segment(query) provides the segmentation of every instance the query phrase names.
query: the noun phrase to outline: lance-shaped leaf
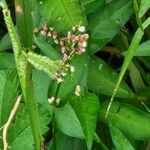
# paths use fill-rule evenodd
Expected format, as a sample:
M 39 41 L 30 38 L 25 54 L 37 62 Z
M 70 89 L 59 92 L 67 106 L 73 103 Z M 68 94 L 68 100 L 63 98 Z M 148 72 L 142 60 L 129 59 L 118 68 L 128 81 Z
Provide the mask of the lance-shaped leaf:
M 117 150 L 135 150 L 131 143 L 130 142 L 120 130 L 116 127 L 112 125 L 109 125 L 110 132 L 111 134 L 112 140 L 116 149 Z
M 69 0 L 71 1 L 65 0 L 42 0 L 41 3 L 41 14 L 45 23 L 45 21 L 54 27 L 59 31 L 65 32 L 71 29 L 72 29 L 73 26 L 81 24 L 86 25 L 87 23 L 86 18 L 84 14 L 82 6 L 79 0 Z
M 99 121 L 102 121 L 108 124 L 111 124 L 119 129 L 128 135 L 135 139 L 142 140 L 146 140 L 150 139 L 150 114 L 148 113 L 146 113 L 128 104 L 117 102 L 115 101 L 110 109 L 110 111 L 106 119 L 105 115 L 107 110 L 108 102 L 104 102 L 100 105 L 99 114 Z
M 100 0 L 81 0 L 82 5 L 84 6 L 86 10 L 86 14 L 89 14 L 93 12 L 97 9 L 102 7 L 105 3 L 107 1 L 103 0 L 98 1 Z
M 91 57 L 90 66 L 89 64 L 88 79 L 88 88 L 93 91 L 99 94 L 102 94 L 110 96 L 112 93 L 116 83 L 118 76 L 118 74 L 106 63 L 101 59 L 97 57 L 93 56 L 95 57 Z M 122 83 L 119 88 L 117 95 L 117 97 L 124 98 L 130 98 L 135 95 L 133 93 L 125 82 L 122 82 Z
M 52 60 L 45 56 L 39 55 L 32 52 L 28 52 L 30 53 L 25 54 L 27 58 L 27 59 L 33 66 L 34 67 L 38 70 L 43 71 L 48 74 L 51 78 L 55 78 L 56 76 L 56 72 L 60 70 L 62 68 L 63 64 L 64 63 L 60 60 L 56 61 L 52 61 Z
M 139 14 L 140 19 L 146 12 L 150 7 L 150 1 L 148 0 L 141 0 Z
M 82 129 L 85 136 L 85 138 L 88 150 L 91 150 L 92 145 L 95 131 L 96 127 L 97 119 L 97 115 L 99 108 L 99 100 L 97 96 L 93 94 L 89 94 L 84 97 L 80 98 L 76 97 L 72 97 L 70 100 L 71 105 L 75 112 L 81 124 Z
M 102 48 L 105 44 L 112 40 L 112 39 L 119 31 L 127 21 L 132 14 L 133 12 L 132 6 L 132 2 L 131 1 L 123 0 L 114 0 L 109 4 L 107 5 L 103 8 L 98 9 L 93 13 L 89 16 L 89 26 L 91 29 L 91 42 L 92 40 L 91 51 L 92 53 L 97 51 Z
M 84 138 L 84 134 L 79 121 L 74 110 L 73 109 L 68 102 L 64 107 L 58 108 L 57 108 L 55 113 L 56 125 L 57 129 L 58 129 L 63 133 L 66 135 L 71 136 L 69 137 Z

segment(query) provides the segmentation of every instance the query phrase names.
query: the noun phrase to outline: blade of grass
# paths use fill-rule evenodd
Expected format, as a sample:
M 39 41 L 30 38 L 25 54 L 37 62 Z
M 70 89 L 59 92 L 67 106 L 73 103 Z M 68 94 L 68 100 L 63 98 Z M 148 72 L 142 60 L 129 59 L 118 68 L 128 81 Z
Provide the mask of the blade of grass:
M 142 24 L 141 18 L 139 18 L 139 8 L 137 0 L 133 0 L 133 5 L 136 18 L 137 22 L 138 25 L 141 30 L 144 31 Z
M 118 90 L 120 84 L 127 69 L 134 55 L 135 51 L 137 48 L 144 34 L 144 33 L 139 27 L 135 34 L 129 47 L 127 51 L 127 56 L 126 54 L 125 59 L 119 75 L 116 85 L 112 94 L 112 96 L 109 103 L 106 113 L 105 117 L 107 117 L 111 106 L 115 96 L 116 96 L 116 94 Z M 143 29 L 145 29 L 150 23 L 150 17 L 143 23 L 142 27 L 143 25 Z

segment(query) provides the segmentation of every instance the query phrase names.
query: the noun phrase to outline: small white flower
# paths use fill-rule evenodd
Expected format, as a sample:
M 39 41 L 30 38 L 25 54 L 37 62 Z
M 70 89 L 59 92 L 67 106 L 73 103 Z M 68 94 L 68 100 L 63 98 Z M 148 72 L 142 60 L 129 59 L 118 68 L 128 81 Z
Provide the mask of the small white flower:
M 46 31 L 42 30 L 41 29 L 41 34 L 44 35 L 46 35 Z
M 52 31 L 55 29 L 51 27 L 49 29 Z
M 75 91 L 75 95 L 78 96 L 80 96 L 81 90 L 81 86 L 80 85 L 76 85 Z
M 48 101 L 50 104 L 54 104 L 53 103 L 55 99 L 56 98 L 52 97 L 48 99 Z
M 72 30 L 75 31 L 76 31 L 76 27 L 73 27 Z
M 63 79 L 62 78 L 58 78 L 57 81 L 59 83 L 63 82 Z
M 75 70 L 74 66 L 70 66 L 70 71 L 73 73 Z
M 58 39 L 54 39 L 54 43 L 57 44 L 59 43 Z
M 52 35 L 50 31 L 47 33 L 48 38 L 49 37 L 53 36 Z
M 59 105 L 60 102 L 60 98 L 57 98 L 56 100 L 56 104 Z
M 87 42 L 83 42 L 82 45 L 84 48 L 87 46 Z
M 78 29 L 79 32 L 85 32 L 85 28 L 86 30 L 85 26 L 80 26 Z

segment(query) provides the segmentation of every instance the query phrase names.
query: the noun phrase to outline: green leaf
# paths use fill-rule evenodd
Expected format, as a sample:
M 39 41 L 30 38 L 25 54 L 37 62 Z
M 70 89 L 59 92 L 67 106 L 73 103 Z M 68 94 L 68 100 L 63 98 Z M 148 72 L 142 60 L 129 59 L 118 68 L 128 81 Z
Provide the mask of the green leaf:
M 14 70 L 6 70 L 4 71 L 0 70 L 0 84 L 1 82 L 0 87 L 0 127 L 5 124 L 7 120 L 11 110 L 17 98 L 18 94 L 18 88 L 19 84 L 16 71 Z
M 53 141 L 51 142 L 49 146 L 49 150 L 86 150 L 86 146 L 84 141 L 83 140 L 71 137 L 68 136 L 63 134 L 64 133 L 59 132 L 57 133 L 56 134 L 53 140 L 54 140 L 55 144 L 56 149 L 55 147 L 54 149 L 53 142 Z
M 49 109 L 48 97 L 47 93 L 48 95 L 48 91 L 49 85 L 52 79 L 46 74 L 43 72 L 41 72 L 37 70 L 33 70 L 32 80 L 33 82 L 33 86 L 34 94 L 36 98 L 37 102 L 46 108 Z
M 73 109 L 69 104 L 68 102 L 66 105 L 61 108 L 57 108 L 55 113 L 56 125 L 57 129 L 58 129 L 63 133 L 69 136 L 79 138 L 84 138 L 84 135 L 79 121 Z
M 97 9 L 102 7 L 103 6 L 104 6 L 106 0 L 99 0 L 101 1 L 97 0 L 81 0 L 82 5 L 84 6 L 86 10 L 86 14 L 89 14 L 93 12 Z
M 133 87 L 134 87 L 135 91 L 137 91 L 145 87 L 145 85 L 142 78 L 140 73 L 138 69 L 134 63 L 131 63 L 129 66 L 129 70 L 130 72 L 129 73 Z
M 102 60 L 100 58 L 93 56 L 95 57 L 91 57 L 90 66 L 89 64 L 88 79 L 88 88 L 93 91 L 99 94 L 102 94 L 110 96 L 112 93 L 116 83 L 117 82 L 118 74 L 111 68 Z M 132 91 L 129 88 L 123 81 L 119 88 L 117 95 L 117 97 L 124 98 L 131 98 L 133 95 Z
M 114 102 L 106 119 L 106 116 L 105 118 L 106 111 L 108 104 L 108 102 L 105 102 L 100 105 L 99 116 L 99 121 L 102 121 L 108 124 L 112 124 L 112 125 L 117 127 L 117 128 L 125 133 L 135 139 L 142 140 L 149 140 L 150 138 L 150 127 L 149 129 L 150 123 L 150 114 L 144 112 L 139 110 L 132 106 L 128 104 L 117 102 L 114 101 Z
M 35 53 L 31 52 L 27 52 L 29 53 L 25 54 L 27 58 L 27 59 L 33 66 L 34 67 L 38 70 L 41 71 L 43 71 L 48 74 L 51 78 L 55 78 L 56 76 L 56 72 L 60 70 L 62 68 L 63 64 L 61 60 L 55 61 L 52 60 L 45 56 L 39 55 Z
M 21 40 L 23 47 L 31 49 L 32 48 L 33 38 L 33 18 L 32 14 L 33 8 L 33 3 L 35 3 L 35 1 L 33 0 L 15 0 L 16 19 L 17 28 L 18 34 L 19 32 L 19 36 Z
M 121 68 L 121 72 L 120 70 L 119 76 L 117 80 L 117 82 L 114 89 L 111 97 L 110 102 L 108 106 L 108 111 L 107 109 L 106 118 L 109 112 L 109 110 L 112 104 L 113 100 L 117 93 L 121 82 L 128 67 L 131 62 L 132 59 L 134 55 L 135 51 L 137 48 L 144 34 L 144 32 L 139 28 L 138 28 L 135 34 L 134 35 L 134 36 L 128 49 L 127 54 L 125 57 L 125 59 Z M 150 22 L 150 17 L 142 24 L 143 28 L 144 29 L 149 26 Z
M 34 140 L 32 134 L 31 126 L 29 116 L 27 111 L 25 107 L 23 106 L 20 112 L 18 113 L 14 123 L 12 125 L 10 129 L 9 135 L 8 138 L 9 143 L 12 150 L 17 150 L 15 149 L 24 150 L 31 150 L 35 149 L 34 146 Z M 50 121 L 49 113 L 44 109 L 45 108 L 40 107 L 39 108 L 39 118 L 41 129 L 42 134 L 45 134 L 48 130 L 47 124 L 48 125 Z
M 42 0 L 41 9 L 41 14 L 45 23 L 45 20 L 47 23 L 51 25 L 59 31 L 61 32 L 65 32 L 71 30 L 73 26 L 81 24 L 86 25 L 87 23 L 86 17 L 85 16 L 81 5 L 79 1 L 80 0 L 70 0 L 72 1 L 64 0 L 46 0 Z
M 115 36 L 127 21 L 132 14 L 133 12 L 132 5 L 131 1 L 123 0 L 113 0 L 112 2 L 102 9 L 99 9 L 89 16 L 89 26 L 91 30 L 91 39 L 92 45 L 91 52 L 93 53 L 99 50 Z
M 84 133 L 86 142 L 88 149 L 89 150 L 91 150 L 92 145 L 97 122 L 97 115 L 99 108 L 99 100 L 97 96 L 93 94 L 88 94 L 88 95 L 81 98 L 76 97 L 72 97 L 70 100 L 71 105 L 74 110 L 75 111 L 78 118 L 81 124 L 82 129 Z
M 143 42 L 143 43 L 139 45 L 134 54 L 134 56 L 150 56 L 150 40 L 149 40 L 145 42 Z M 126 55 L 127 51 L 122 54 Z
M 14 55 L 11 53 L 0 53 L 0 69 L 15 69 L 16 68 L 15 64 Z
M 38 37 L 36 37 L 35 39 L 34 37 L 34 42 L 40 49 L 43 53 L 51 59 L 53 60 L 57 60 L 61 58 L 60 53 L 50 45 L 50 44 Z
M 116 150 L 135 150 L 133 146 L 132 146 L 130 142 L 120 130 L 116 127 L 112 125 L 109 125 L 109 127 L 113 143 L 114 143 Z
M 12 48 L 12 46 L 9 34 L 6 34 L 0 41 L 0 51 L 4 51 Z
M 150 1 L 148 0 L 141 0 L 139 12 L 139 17 L 141 18 L 146 12 L 150 7 Z

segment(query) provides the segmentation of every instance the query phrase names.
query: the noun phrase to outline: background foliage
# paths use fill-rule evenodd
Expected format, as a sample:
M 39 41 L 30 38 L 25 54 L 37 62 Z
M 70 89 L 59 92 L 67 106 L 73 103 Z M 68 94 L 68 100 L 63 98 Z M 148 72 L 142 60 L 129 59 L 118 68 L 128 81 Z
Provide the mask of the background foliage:
M 102 149 L 106 150 L 110 149 L 121 150 L 149 150 L 150 130 L 150 104 L 149 100 L 150 96 L 150 30 L 149 26 L 150 22 L 149 18 L 150 12 L 149 10 L 150 4 L 149 0 L 133 0 L 50 0 L 11 0 L 7 1 L 7 3 L 18 34 L 22 49 L 26 52 L 31 51 L 24 56 L 30 64 L 29 75 L 30 75 L 28 84 L 31 85 L 32 96 L 27 96 L 27 99 L 35 99 L 38 113 L 38 118 L 45 149 L 52 150 L 79 150 Z M 60 86 L 57 95 L 60 99 L 60 104 L 57 106 L 51 105 L 47 100 L 56 94 L 57 83 L 54 79 L 55 72 L 62 67 L 61 60 L 62 58 L 59 46 L 57 46 L 48 38 L 39 33 L 35 35 L 33 31 L 36 28 L 41 29 L 46 22 L 49 27 L 53 27 L 61 36 L 65 35 L 75 26 L 79 24 L 86 27 L 86 31 L 89 35 L 88 45 L 85 53 L 74 57 L 70 63 L 75 69 L 75 71 L 67 74 Z M 17 97 L 22 91 L 19 81 L 11 40 L 9 35 L 1 11 L 0 16 L 0 86 L 0 127 L 5 124 Z M 11 149 L 15 150 L 38 149 L 35 144 L 32 132 L 34 122 L 31 122 L 31 112 L 25 99 L 22 100 L 14 120 L 10 127 L 8 135 L 8 142 Z M 78 84 L 81 88 L 81 94 L 79 97 L 75 96 L 75 89 Z M 113 101 L 107 117 L 105 117 L 111 96 Z M 0 149 L 3 149 L 3 144 L 0 138 Z M 138 3 L 138 8 L 134 5 Z M 0 134 L 3 134 L 1 129 Z

